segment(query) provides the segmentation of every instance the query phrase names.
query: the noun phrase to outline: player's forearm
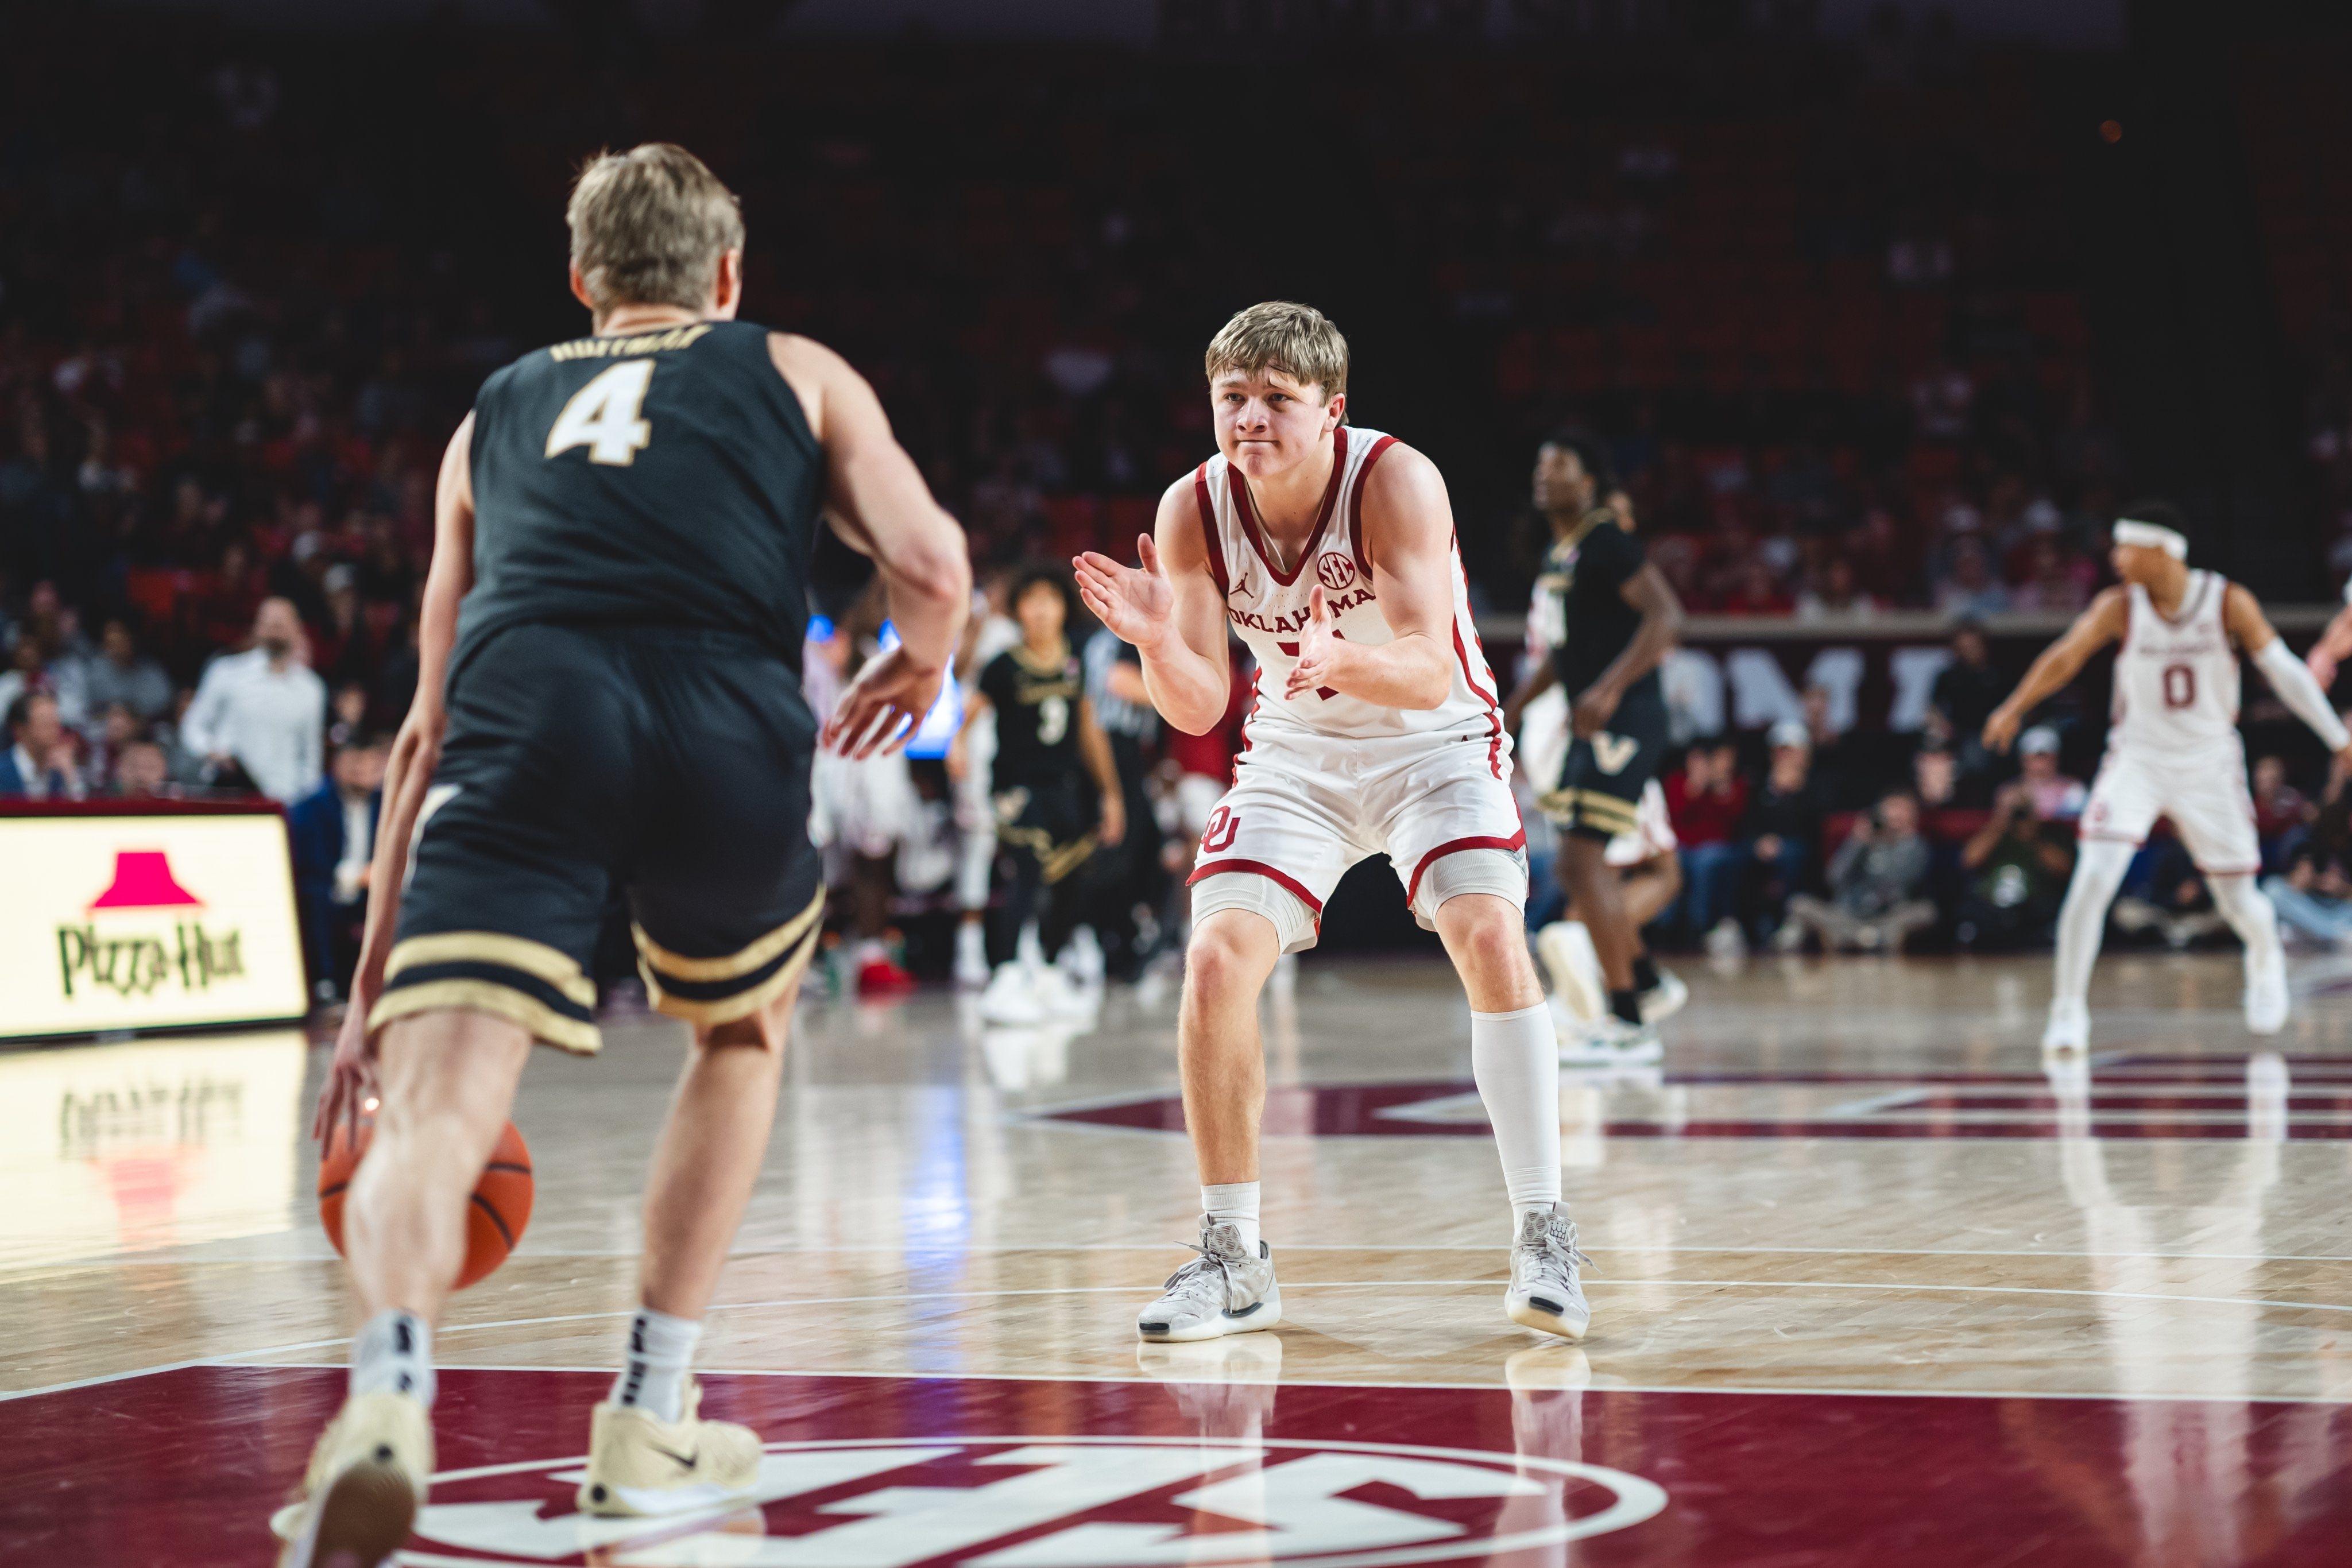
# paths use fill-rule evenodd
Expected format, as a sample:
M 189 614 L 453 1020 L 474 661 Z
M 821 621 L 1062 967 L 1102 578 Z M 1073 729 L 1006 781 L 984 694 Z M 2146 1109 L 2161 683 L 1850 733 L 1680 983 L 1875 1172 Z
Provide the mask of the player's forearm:
M 1558 684 L 1557 669 L 1549 657 L 1538 655 L 1522 676 L 1509 695 L 1505 706 L 1509 723 L 1514 729 L 1528 706 Z
M 1106 735 L 1097 723 L 1089 721 L 1082 729 L 1079 738 L 1082 758 L 1104 799 L 1123 798 L 1123 791 L 1117 774 L 1116 766 Z
M 1443 706 L 1451 690 L 1452 655 L 1431 633 L 1413 632 L 1398 635 L 1387 644 L 1370 645 L 1338 642 L 1327 684 L 1334 690 L 1378 706 L 1421 712 Z
M 404 734 L 395 743 L 388 761 L 383 786 L 362 942 L 352 988 L 353 1006 L 363 1005 L 380 994 L 394 934 L 411 842 L 437 759 L 440 727 L 437 720 Z
M 1595 686 L 1604 686 L 1622 696 L 1637 680 L 1658 668 L 1676 640 L 1681 618 L 1679 609 L 1653 608 L 1646 610 L 1634 636 L 1595 682 Z
M 2288 651 L 2283 640 L 2274 636 L 2255 654 L 2254 661 L 2284 705 L 2315 733 L 2331 751 L 2342 750 L 2352 739 L 2313 674 Z
M 1230 695 L 1231 664 L 1207 659 L 1172 631 L 1154 646 L 1139 646 L 1145 689 L 1155 710 L 1164 721 L 1187 734 L 1202 735 L 1213 730 L 1223 718 Z
M 2045 651 L 2032 664 L 2002 706 L 2006 709 L 2020 715 L 2029 712 L 2071 680 L 2084 661 L 2071 655 L 2061 644 Z
M 877 564 L 884 580 L 890 621 L 908 660 L 925 669 L 947 670 L 957 653 L 971 610 L 971 577 L 965 539 L 961 528 L 944 512 L 935 508 L 922 526 L 892 532 L 895 537 L 877 549 Z

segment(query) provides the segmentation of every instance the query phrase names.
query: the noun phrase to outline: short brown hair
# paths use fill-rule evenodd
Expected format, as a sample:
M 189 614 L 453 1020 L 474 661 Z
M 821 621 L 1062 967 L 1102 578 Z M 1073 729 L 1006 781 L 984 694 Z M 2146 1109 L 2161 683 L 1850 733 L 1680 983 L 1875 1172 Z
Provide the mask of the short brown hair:
M 675 143 L 644 143 L 623 152 L 601 152 L 581 169 L 566 209 L 572 264 L 579 268 L 593 307 L 600 313 L 623 304 L 671 305 L 696 310 L 709 303 L 720 255 L 743 246 L 744 230 L 738 199 L 699 159 Z
M 1211 382 L 1228 371 L 1254 374 L 1269 369 L 1280 371 L 1302 383 L 1321 384 L 1328 401 L 1347 392 L 1349 352 L 1345 339 L 1330 319 L 1310 306 L 1288 301 L 1269 301 L 1241 310 L 1213 338 L 1205 355 L 1205 371 Z

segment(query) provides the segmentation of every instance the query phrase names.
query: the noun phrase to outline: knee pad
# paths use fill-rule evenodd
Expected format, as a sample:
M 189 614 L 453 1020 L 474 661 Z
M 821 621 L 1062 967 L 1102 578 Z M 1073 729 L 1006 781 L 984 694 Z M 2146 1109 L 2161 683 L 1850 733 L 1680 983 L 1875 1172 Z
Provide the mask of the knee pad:
M 1435 913 L 1447 900 L 1464 894 L 1485 894 L 1501 897 L 1517 909 L 1524 910 L 1528 894 L 1528 876 L 1524 852 L 1484 848 L 1458 850 L 1430 863 L 1413 896 L 1413 915 L 1423 929 L 1435 929 Z
M 1265 874 L 1246 872 L 1219 872 L 1201 880 L 1191 889 L 1192 919 L 1196 925 L 1211 914 L 1235 908 L 1260 915 L 1274 925 L 1286 954 L 1313 946 L 1318 937 L 1318 911 L 1310 908 L 1299 896 Z

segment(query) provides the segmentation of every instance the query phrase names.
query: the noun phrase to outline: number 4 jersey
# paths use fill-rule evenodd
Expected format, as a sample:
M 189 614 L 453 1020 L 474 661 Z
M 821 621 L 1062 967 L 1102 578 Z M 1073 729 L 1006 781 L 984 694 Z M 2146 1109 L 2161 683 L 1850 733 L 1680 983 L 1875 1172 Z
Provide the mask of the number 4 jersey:
M 807 617 L 806 584 L 823 497 L 824 460 L 796 397 L 770 358 L 768 329 L 745 322 L 698 322 L 652 331 L 578 339 L 530 353 L 489 377 L 476 400 L 470 451 L 475 511 L 475 583 L 461 610 L 457 664 L 499 629 L 520 623 L 675 626 L 749 636 L 799 670 Z

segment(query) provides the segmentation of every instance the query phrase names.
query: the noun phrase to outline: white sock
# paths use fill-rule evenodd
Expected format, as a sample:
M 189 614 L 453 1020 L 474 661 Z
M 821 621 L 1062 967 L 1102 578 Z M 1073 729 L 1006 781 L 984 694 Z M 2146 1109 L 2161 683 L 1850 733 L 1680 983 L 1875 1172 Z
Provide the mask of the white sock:
M 2084 1002 L 2089 979 L 2102 943 L 2108 910 L 2128 870 L 2136 847 L 2123 841 L 2085 838 L 2079 842 L 2077 862 L 2059 915 L 2053 976 L 2053 1004 Z
M 436 1394 L 436 1381 L 432 1363 L 432 1328 L 424 1320 L 406 1311 L 390 1310 L 370 1317 L 352 1342 L 349 1389 L 352 1395 L 389 1392 L 412 1396 L 429 1407 Z
M 1562 1187 L 1558 1040 L 1548 1006 L 1541 1002 L 1512 1012 L 1472 1012 L 1472 1061 L 1474 1079 L 1494 1130 L 1514 1218 L 1514 1235 L 1518 1220 L 1533 1209 L 1548 1213 L 1559 1201 Z
M 614 1406 L 641 1408 L 663 1421 L 675 1422 L 680 1417 L 685 1385 L 702 1325 L 698 1322 L 642 1307 L 633 1320 L 624 1369 L 616 1379 L 609 1399 Z
M 2254 885 L 2254 878 L 2249 874 L 2208 876 L 2207 883 L 2216 908 L 2244 944 L 2244 969 L 2250 979 L 2258 974 L 2275 973 L 2284 959 L 2274 907 L 2266 894 Z
M 1231 1223 L 1238 1230 L 1244 1252 L 1255 1257 L 1261 1245 L 1260 1211 L 1260 1183 L 1253 1182 L 1202 1186 L 1201 1190 L 1202 1211 L 1213 1223 Z

